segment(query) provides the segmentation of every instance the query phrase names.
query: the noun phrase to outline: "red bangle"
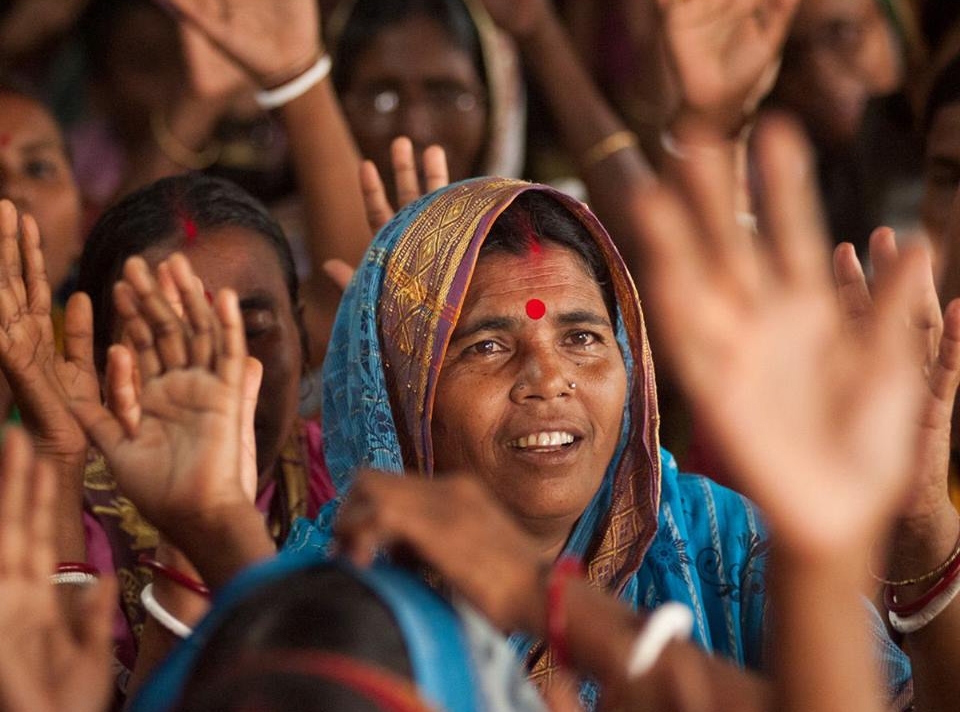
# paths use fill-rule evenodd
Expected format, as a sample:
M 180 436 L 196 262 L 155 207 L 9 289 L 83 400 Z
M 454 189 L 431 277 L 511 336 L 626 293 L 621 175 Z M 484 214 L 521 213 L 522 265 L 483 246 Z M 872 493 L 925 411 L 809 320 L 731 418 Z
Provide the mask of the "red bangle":
M 210 590 L 203 582 L 196 580 L 177 570 L 149 557 L 143 553 L 139 558 L 139 564 L 149 569 L 175 583 L 201 596 L 208 598 L 210 597 Z
M 61 562 L 57 564 L 56 573 L 82 573 L 97 576 L 101 575 L 99 569 L 85 562 Z
M 552 567 L 547 584 L 547 642 L 554 655 L 556 661 L 560 666 L 568 667 L 570 661 L 566 637 L 567 619 L 565 605 L 565 593 L 570 579 L 575 576 L 581 578 L 584 574 L 584 567 L 578 558 L 566 555 L 560 557 Z
M 957 557 L 930 589 L 919 598 L 908 603 L 900 603 L 893 591 L 893 586 L 887 585 L 884 590 L 884 603 L 888 611 L 902 617 L 910 616 L 920 611 L 948 587 L 960 573 L 960 557 Z

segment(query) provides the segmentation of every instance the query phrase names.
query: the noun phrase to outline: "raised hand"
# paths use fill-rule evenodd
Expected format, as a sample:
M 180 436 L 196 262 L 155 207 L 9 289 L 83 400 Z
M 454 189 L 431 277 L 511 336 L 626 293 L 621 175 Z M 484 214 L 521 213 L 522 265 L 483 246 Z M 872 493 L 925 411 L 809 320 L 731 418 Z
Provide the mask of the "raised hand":
M 409 549 L 443 576 L 445 580 L 483 612 L 502 630 L 524 630 L 536 632 L 542 629 L 544 576 L 535 544 L 476 478 L 454 475 L 430 481 L 415 477 L 399 477 L 366 471 L 359 476 L 341 510 L 336 523 L 336 533 L 341 549 L 359 564 L 369 563 L 376 549 L 382 546 L 401 546 Z
M 316 0 L 273 0 L 266 2 L 259 0 L 163 0 L 162 3 L 175 9 L 182 19 L 257 81 L 261 86 L 270 87 L 282 84 L 306 70 L 320 54 L 320 30 L 318 4 Z M 188 51 L 204 51 L 188 38 Z M 198 84 L 208 83 L 201 77 Z
M 918 299 L 912 313 L 906 315 L 914 331 L 916 370 L 923 375 L 927 386 L 918 422 L 918 439 L 911 496 L 900 516 L 906 520 L 925 518 L 945 505 L 948 487 L 951 423 L 957 388 L 960 383 L 960 299 L 953 300 L 942 315 L 934 280 L 933 270 L 929 270 L 923 283 L 918 285 Z M 872 318 L 874 312 L 871 291 L 852 245 L 844 244 L 837 247 L 834 254 L 834 272 L 841 301 L 855 327 Z M 875 277 L 874 290 L 879 288 L 894 275 L 903 258 L 897 246 L 894 233 L 888 228 L 878 228 L 870 239 L 870 258 Z
M 662 188 L 637 199 L 633 215 L 647 255 L 648 305 L 665 347 L 696 410 L 729 460 L 739 487 L 763 508 L 780 540 L 810 554 L 865 550 L 899 508 L 913 472 L 914 437 L 903 426 L 920 415 L 922 384 L 904 317 L 923 303 L 930 262 L 923 249 L 907 250 L 874 292 L 872 313 L 864 316 L 860 329 L 849 329 L 826 268 L 829 263 L 814 190 L 812 162 L 795 127 L 775 118 L 758 129 L 760 183 L 765 187 L 761 213 L 761 245 L 736 224 L 731 166 L 722 152 L 703 154 L 678 166 L 683 194 Z
M 724 134 L 731 134 L 740 129 L 746 117 L 773 86 L 779 64 L 778 57 L 799 0 L 657 0 L 663 17 L 665 45 L 682 95 L 681 114 L 704 120 Z
M 104 577 L 79 602 L 81 609 L 72 627 L 66 619 L 49 578 L 55 567 L 54 506 L 56 487 L 54 476 L 48 465 L 35 461 L 29 440 L 21 430 L 7 429 L 0 464 L 0 633 L 0 708 L 8 712 L 55 712 L 66 709 L 82 712 L 100 712 L 106 708 L 111 688 L 112 618 L 116 597 L 116 580 Z
M 170 272 L 179 290 L 185 316 L 182 321 L 163 297 L 145 262 L 139 256 L 129 259 L 114 292 L 115 308 L 135 349 L 141 381 L 138 406 L 132 384 L 133 354 L 125 346 L 115 345 L 109 350 L 107 374 L 108 410 L 98 400 L 74 400 L 72 406 L 74 414 L 104 455 L 122 490 L 150 521 L 181 546 L 176 536 L 181 524 L 193 521 L 200 527 L 231 511 L 250 510 L 256 485 L 244 476 L 242 438 L 246 349 L 242 322 L 235 293 L 227 289 L 218 294 L 213 308 L 195 287 L 193 272 L 182 254 L 169 259 Z
M 24 423 L 33 437 L 38 453 L 59 463 L 74 466 L 83 463 L 88 445 L 87 438 L 67 408 L 67 402 L 73 398 L 94 399 L 100 397 L 93 357 L 93 317 L 89 297 L 83 293 L 72 295 L 66 307 L 63 356 L 57 352 L 51 315 L 52 297 L 45 269 L 39 232 L 35 220 L 29 215 L 19 216 L 12 202 L 3 199 L 0 203 L 0 365 L 13 393 Z
M 395 139 L 391 145 L 391 160 L 393 167 L 398 205 L 399 209 L 425 195 L 449 184 L 449 173 L 444 149 L 439 146 L 430 146 L 425 149 L 422 155 L 424 183 L 421 187 L 413 145 L 409 138 L 402 136 Z M 360 172 L 360 179 L 368 223 L 374 235 L 395 216 L 396 211 L 390 204 L 383 182 L 375 165 L 370 161 L 363 161 Z

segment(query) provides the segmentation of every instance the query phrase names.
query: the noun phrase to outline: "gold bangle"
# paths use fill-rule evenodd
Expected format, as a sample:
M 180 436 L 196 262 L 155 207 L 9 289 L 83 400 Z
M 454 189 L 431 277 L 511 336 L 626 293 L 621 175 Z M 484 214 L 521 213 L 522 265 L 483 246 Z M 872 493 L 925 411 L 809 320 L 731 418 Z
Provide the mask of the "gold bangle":
M 598 142 L 585 152 L 583 156 L 583 162 L 584 168 L 591 168 L 619 152 L 626 149 L 635 148 L 640 144 L 636 134 L 628 130 L 620 130 L 609 135 Z
M 190 149 L 174 136 L 167 126 L 161 111 L 156 111 L 151 114 L 150 123 L 154 140 L 166 158 L 178 165 L 189 170 L 203 170 L 215 164 L 220 157 L 223 145 L 218 141 L 212 142 L 201 151 L 197 152 Z
M 931 571 L 919 576 L 911 578 L 899 580 L 891 580 L 878 576 L 870 567 L 869 574 L 878 582 L 891 586 L 898 587 L 921 583 L 937 577 L 953 564 L 960 555 L 960 537 L 958 537 L 957 543 L 951 553 L 944 562 Z

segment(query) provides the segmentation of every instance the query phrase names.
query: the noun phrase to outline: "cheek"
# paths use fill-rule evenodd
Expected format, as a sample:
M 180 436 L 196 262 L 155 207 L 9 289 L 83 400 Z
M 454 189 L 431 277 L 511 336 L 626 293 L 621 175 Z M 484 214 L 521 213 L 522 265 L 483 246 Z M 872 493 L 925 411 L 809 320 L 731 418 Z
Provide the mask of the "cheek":
M 296 412 L 301 359 L 299 355 L 299 345 L 279 334 L 271 337 L 261 337 L 249 344 L 249 353 L 264 365 L 263 381 L 261 385 L 257 409 L 264 414 L 268 414 L 271 420 L 280 420 Z

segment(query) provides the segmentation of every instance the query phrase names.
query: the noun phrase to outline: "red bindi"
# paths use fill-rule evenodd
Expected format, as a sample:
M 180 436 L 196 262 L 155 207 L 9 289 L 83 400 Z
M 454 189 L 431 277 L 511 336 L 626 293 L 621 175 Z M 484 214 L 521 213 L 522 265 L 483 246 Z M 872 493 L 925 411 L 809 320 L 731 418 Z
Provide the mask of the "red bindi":
M 188 216 L 184 215 L 181 219 L 182 223 L 182 227 L 185 235 L 187 244 L 191 245 L 196 241 L 197 235 L 197 227 L 195 222 Z
M 546 312 L 546 306 L 541 300 L 533 298 L 529 300 L 526 305 L 526 312 L 529 318 L 536 320 L 542 319 Z

